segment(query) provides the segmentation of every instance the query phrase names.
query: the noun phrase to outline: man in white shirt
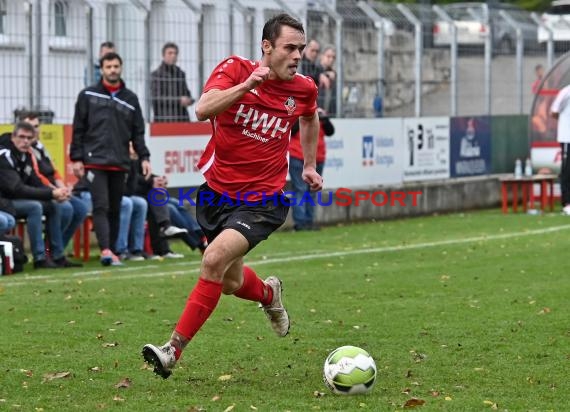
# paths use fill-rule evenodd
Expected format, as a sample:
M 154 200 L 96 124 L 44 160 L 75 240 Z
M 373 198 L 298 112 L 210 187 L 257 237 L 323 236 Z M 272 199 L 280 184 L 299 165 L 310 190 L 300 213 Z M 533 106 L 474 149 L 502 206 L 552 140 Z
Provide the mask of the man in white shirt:
M 566 215 L 570 215 L 570 165 L 568 162 L 568 152 L 570 149 L 570 84 L 561 89 L 558 93 L 550 109 L 552 117 L 558 120 L 557 133 L 557 140 L 560 144 L 561 148 L 561 168 L 560 175 L 561 201 L 563 208 L 562 213 Z

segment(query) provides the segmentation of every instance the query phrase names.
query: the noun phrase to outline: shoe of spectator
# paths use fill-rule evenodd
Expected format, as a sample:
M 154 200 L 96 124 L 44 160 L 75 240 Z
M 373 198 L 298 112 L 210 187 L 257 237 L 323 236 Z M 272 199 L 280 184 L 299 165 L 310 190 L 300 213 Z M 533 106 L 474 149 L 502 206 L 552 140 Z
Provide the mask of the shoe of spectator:
M 119 258 L 119 257 L 112 253 L 111 249 L 106 249 L 101 252 L 101 256 L 100 261 L 103 266 L 118 266 L 123 265 L 123 264 Z
M 79 267 L 83 267 L 83 264 L 70 261 L 64 256 L 53 261 L 58 267 L 63 268 Z
M 43 260 L 38 260 L 33 262 L 34 269 L 56 269 L 61 267 L 59 266 L 51 260 L 47 259 L 41 259 Z
M 169 252 L 161 256 L 162 258 L 171 259 L 179 259 L 184 258 L 184 255 L 182 254 L 171 252 Z
M 188 233 L 187 229 L 174 226 L 167 226 L 169 227 L 164 227 L 160 229 L 160 236 L 167 238 L 177 238 L 183 236 L 183 235 Z
M 127 259 L 131 261 L 144 261 L 145 259 L 145 258 L 142 253 L 143 252 L 132 252 L 128 257 Z
M 156 260 L 160 261 L 163 260 L 163 257 L 159 255 L 151 255 L 147 258 L 151 260 Z
M 121 253 L 115 253 L 115 254 L 119 259 L 119 260 L 123 261 L 128 259 L 130 255 L 128 252 L 123 252 Z

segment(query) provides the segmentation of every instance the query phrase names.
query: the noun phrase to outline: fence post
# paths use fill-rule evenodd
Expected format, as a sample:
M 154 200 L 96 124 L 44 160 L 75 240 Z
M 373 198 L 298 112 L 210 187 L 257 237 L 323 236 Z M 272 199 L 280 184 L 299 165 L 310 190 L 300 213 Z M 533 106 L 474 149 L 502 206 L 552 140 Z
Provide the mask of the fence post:
M 457 40 L 457 27 L 454 20 L 440 7 L 434 4 L 433 9 L 437 15 L 448 23 L 451 30 L 451 35 L 452 37 L 450 45 L 451 62 L 450 73 L 451 78 L 450 81 L 450 100 L 451 116 L 457 116 L 457 65 L 458 67 L 457 58 L 457 51 L 458 47 Z
M 507 13 L 503 10 L 499 10 L 499 14 L 507 23 L 510 26 L 515 30 L 516 36 L 516 63 L 517 67 L 516 72 L 517 91 L 518 103 L 518 109 L 520 114 L 523 114 L 523 52 L 524 44 L 522 34 L 522 30 L 519 24 Z
M 543 29 L 548 33 L 547 50 L 547 68 L 551 68 L 553 66 L 554 58 L 554 46 L 553 33 L 552 29 L 546 26 L 546 25 L 537 14 L 536 12 L 532 12 L 531 17 L 536 24 Z
M 423 44 L 423 31 L 421 22 L 407 7 L 402 4 L 398 4 L 397 7 L 408 21 L 414 25 L 415 45 L 415 61 L 414 65 L 415 71 L 415 116 L 420 118 L 422 111 L 422 107 L 421 103 L 422 97 L 422 66 Z
M 380 98 L 384 99 L 385 89 L 384 91 L 385 71 L 384 55 L 385 51 L 384 36 L 385 26 L 384 19 L 367 3 L 363 1 L 359 1 L 357 4 L 360 9 L 372 20 L 373 20 L 377 35 L 377 43 L 378 47 L 377 54 L 377 65 L 378 87 L 378 93 Z

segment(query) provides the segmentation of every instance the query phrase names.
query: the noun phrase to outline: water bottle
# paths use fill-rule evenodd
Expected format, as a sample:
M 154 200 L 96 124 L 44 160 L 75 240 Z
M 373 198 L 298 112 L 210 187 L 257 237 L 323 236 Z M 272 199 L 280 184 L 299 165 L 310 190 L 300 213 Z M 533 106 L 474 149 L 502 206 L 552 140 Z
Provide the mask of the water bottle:
M 530 158 L 527 158 L 525 162 L 525 164 L 524 175 L 527 177 L 532 177 L 533 173 L 532 164 Z
M 515 166 L 514 173 L 515 178 L 522 178 L 522 164 L 521 160 L 517 158 L 515 162 Z

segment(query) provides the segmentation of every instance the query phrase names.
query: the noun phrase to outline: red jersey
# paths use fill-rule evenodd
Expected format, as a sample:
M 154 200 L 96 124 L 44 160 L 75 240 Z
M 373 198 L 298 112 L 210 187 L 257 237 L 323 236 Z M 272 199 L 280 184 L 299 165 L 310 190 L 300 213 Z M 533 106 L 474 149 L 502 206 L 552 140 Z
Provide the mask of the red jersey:
M 261 200 L 261 193 L 267 194 L 280 193 L 285 185 L 288 170 L 287 155 L 291 128 L 300 116 L 312 116 L 316 110 L 317 88 L 313 80 L 300 74 L 296 74 L 291 81 L 267 80 L 248 92 L 227 110 L 210 119 L 213 127 L 213 134 L 198 164 L 209 186 L 218 193 L 225 193 L 231 198 L 243 197 L 246 192 L 258 192 L 259 196 L 247 196 L 248 200 Z M 204 92 L 214 89 L 224 90 L 244 82 L 259 65 L 258 61 L 253 61 L 237 56 L 232 56 L 219 64 L 213 71 L 204 88 Z

